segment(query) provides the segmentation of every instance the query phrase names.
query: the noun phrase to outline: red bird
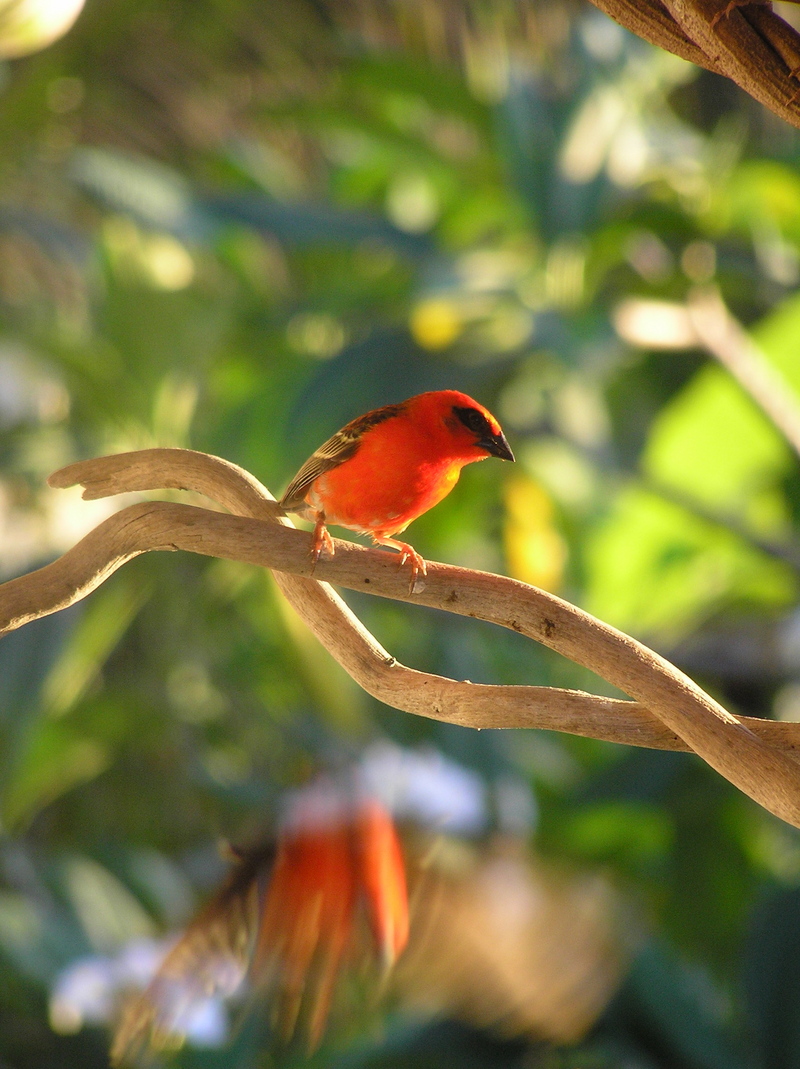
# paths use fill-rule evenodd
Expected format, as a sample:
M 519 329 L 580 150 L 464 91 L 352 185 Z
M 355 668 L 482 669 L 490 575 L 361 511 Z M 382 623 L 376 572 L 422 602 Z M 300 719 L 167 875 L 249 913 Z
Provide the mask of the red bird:
M 494 456 L 511 461 L 515 458 L 496 419 L 485 408 L 464 393 L 448 390 L 429 392 L 371 411 L 347 424 L 313 453 L 290 483 L 279 504 L 288 512 L 295 512 L 315 522 L 311 552 L 315 564 L 324 546 L 333 555 L 334 547 L 326 525 L 331 523 L 371 536 L 375 543 L 400 550 L 402 564 L 411 560 L 411 590 L 419 573 L 426 574 L 425 560 L 408 544 L 392 537 L 444 498 L 455 487 L 462 466 Z
M 235 853 L 236 862 L 224 884 L 171 948 L 146 990 L 126 1003 L 113 1040 L 111 1060 L 113 1066 L 140 1064 L 146 1051 L 178 1046 L 199 1003 L 212 996 L 232 997 L 246 988 L 263 988 L 272 999 L 275 1023 L 286 1042 L 298 1031 L 306 1031 L 310 1051 L 321 1041 L 339 980 L 348 973 L 364 975 L 373 959 L 388 971 L 402 953 L 409 938 L 409 910 L 404 851 L 390 812 L 374 796 L 359 796 L 323 778 L 291 794 L 276 841 Z

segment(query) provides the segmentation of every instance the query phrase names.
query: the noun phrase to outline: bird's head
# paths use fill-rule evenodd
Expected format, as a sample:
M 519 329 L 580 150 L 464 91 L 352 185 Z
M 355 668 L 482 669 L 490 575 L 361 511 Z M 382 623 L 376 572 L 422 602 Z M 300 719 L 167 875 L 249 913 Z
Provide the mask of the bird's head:
M 466 462 L 485 459 L 489 455 L 514 462 L 514 455 L 497 420 L 487 409 L 466 394 L 457 391 L 447 390 L 422 394 L 410 400 L 409 404 L 413 403 L 421 420 L 427 423 L 436 433 L 443 447 L 450 453 Z

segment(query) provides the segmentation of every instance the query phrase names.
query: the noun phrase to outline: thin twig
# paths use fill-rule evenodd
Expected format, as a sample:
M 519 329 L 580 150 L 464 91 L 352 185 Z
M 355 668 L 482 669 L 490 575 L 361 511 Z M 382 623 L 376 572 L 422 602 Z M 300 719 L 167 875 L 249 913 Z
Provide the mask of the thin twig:
M 685 304 L 628 298 L 620 302 L 613 315 L 615 328 L 622 339 L 635 346 L 658 349 L 700 348 L 716 359 L 737 382 L 800 456 L 800 399 L 788 381 L 757 346 L 730 312 L 715 286 L 695 287 Z M 645 476 L 644 487 L 672 501 L 703 520 L 731 531 L 764 553 L 788 564 L 795 570 L 800 569 L 800 546 L 794 541 L 765 538 L 738 516 L 716 512 L 678 488 Z M 669 330 L 662 329 L 665 322 L 671 326 Z
M 768 360 L 729 311 L 716 287 L 704 287 L 691 293 L 687 305 L 690 321 L 702 346 L 721 363 L 762 410 L 800 457 L 800 401 L 790 385 L 776 368 Z

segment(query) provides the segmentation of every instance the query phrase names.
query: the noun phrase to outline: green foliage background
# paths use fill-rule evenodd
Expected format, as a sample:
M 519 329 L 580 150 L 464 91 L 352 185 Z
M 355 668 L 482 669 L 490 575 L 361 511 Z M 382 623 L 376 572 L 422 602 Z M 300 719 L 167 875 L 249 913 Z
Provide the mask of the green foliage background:
M 520 460 L 515 469 L 490 463 L 467 470 L 452 497 L 413 526 L 411 540 L 426 557 L 505 572 L 545 585 L 657 647 L 737 713 L 800 716 L 797 596 L 798 458 L 727 374 L 696 349 L 635 349 L 614 332 L 615 310 L 628 297 L 682 301 L 695 286 L 712 282 L 790 384 L 800 391 L 800 138 L 725 81 L 644 45 L 580 2 L 339 3 L 307 0 L 91 0 L 72 32 L 49 50 L 0 67 L 0 550 L 6 577 L 28 570 L 69 546 L 100 517 L 74 495 L 45 489 L 46 474 L 77 458 L 152 445 L 185 445 L 235 460 L 277 492 L 317 444 L 357 413 L 429 388 L 456 387 L 475 395 L 498 415 Z M 531 783 L 541 808 L 535 843 L 543 853 L 612 871 L 646 919 L 652 938 L 598 1029 L 576 1050 L 540 1051 L 444 1023 L 422 1027 L 400 1020 L 319 1054 L 318 1065 L 757 1067 L 800 1066 L 798 927 L 800 920 L 800 839 L 696 760 L 538 733 L 473 733 L 407 717 L 367 699 L 295 624 L 266 576 L 242 566 L 169 554 L 134 560 L 80 606 L 12 633 L 0 642 L 0 1065 L 106 1065 L 106 1034 L 55 1035 L 47 1023 L 48 988 L 69 960 L 183 923 L 221 874 L 215 843 L 268 824 L 278 795 L 332 756 L 355 752 L 378 732 L 410 744 L 428 741 L 493 780 L 511 770 Z M 417 668 L 483 681 L 597 688 L 603 684 L 528 642 L 471 622 L 352 596 L 349 601 L 396 657 Z M 299 1056 L 272 1048 L 256 1022 L 225 1052 L 176 1054 L 180 1066 L 290 1066 Z

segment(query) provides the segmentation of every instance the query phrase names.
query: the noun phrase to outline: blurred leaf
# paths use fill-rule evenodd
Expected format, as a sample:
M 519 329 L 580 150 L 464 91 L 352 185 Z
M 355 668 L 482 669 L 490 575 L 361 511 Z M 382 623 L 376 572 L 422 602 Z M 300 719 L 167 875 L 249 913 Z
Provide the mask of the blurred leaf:
M 432 251 L 430 244 L 423 239 L 406 234 L 380 218 L 336 209 L 324 203 L 293 204 L 254 194 L 228 194 L 206 195 L 196 193 L 178 173 L 162 165 L 103 149 L 81 148 L 74 154 L 70 172 L 76 182 L 103 200 L 116 211 L 130 214 L 145 226 L 165 231 L 192 242 L 206 242 L 216 237 L 224 224 L 238 223 L 263 231 L 296 245 L 345 242 L 352 244 L 369 239 L 384 242 L 410 254 Z
M 724 1024 L 724 1005 L 705 976 L 677 960 L 666 948 L 656 943 L 651 943 L 635 962 L 625 986 L 611 1012 L 621 1017 L 636 1035 L 648 1037 L 648 1046 L 658 1054 L 660 1062 L 671 1069 L 744 1069 L 750 1064 L 748 1058 L 738 1051 Z
M 8 751 L 2 793 L 2 820 L 8 826 L 18 827 L 31 819 L 36 812 L 73 787 L 95 777 L 109 765 L 111 757 L 105 741 L 90 737 L 82 727 L 56 723 L 50 717 L 63 715 L 75 704 L 98 674 L 135 615 L 150 595 L 149 585 L 142 586 L 135 576 L 123 574 L 96 593 L 77 619 L 72 614 L 69 640 L 63 643 L 38 694 L 34 688 L 30 693 L 36 702 L 27 718 L 22 717 L 15 730 L 16 742 Z M 9 636 L 36 634 L 36 627 Z M 59 614 L 46 620 L 59 620 L 66 614 Z M 38 663 L 39 669 L 47 663 L 43 658 Z
M 2 821 L 5 826 L 20 831 L 20 825 L 27 822 L 42 808 L 70 789 L 97 776 L 109 766 L 111 758 L 105 746 L 98 741 L 85 736 L 66 724 L 43 719 L 30 739 L 24 756 L 4 785 L 2 797 Z
M 797 360 L 797 348 L 800 343 L 800 298 L 793 296 L 779 304 L 770 314 L 759 321 L 752 330 L 753 337 L 766 356 L 780 371 L 794 390 L 800 392 L 800 367 Z
M 24 762 L 40 716 L 41 693 L 47 677 L 80 621 L 83 606 L 75 606 L 61 612 L 42 618 L 4 636 L 0 646 L 0 766 L 0 808 L 4 822 L 12 815 L 5 810 L 20 766 Z M 61 765 L 56 746 L 55 763 Z M 59 769 L 57 776 L 64 775 Z
M 297 205 L 268 200 L 264 197 L 239 195 L 208 197 L 203 201 L 206 215 L 221 222 L 241 223 L 270 234 L 293 245 L 339 243 L 355 244 L 366 241 L 381 242 L 408 255 L 420 255 L 433 252 L 432 246 L 424 239 L 407 234 L 378 217 L 335 209 L 323 203 Z
M 749 233 L 760 226 L 779 228 L 790 234 L 797 240 L 800 236 L 800 182 L 794 169 L 779 161 L 762 159 L 744 161 L 734 170 L 729 183 L 721 184 L 715 188 L 709 212 L 711 223 L 716 227 L 735 227 Z
M 800 890 L 792 888 L 774 892 L 760 904 L 753 917 L 744 957 L 744 983 L 750 1020 L 757 1045 L 760 1065 L 767 1069 L 796 1069 L 800 1064 L 800 919 Z
M 137 900 L 118 878 L 106 867 L 87 857 L 75 856 L 64 860 L 61 875 L 72 908 L 78 918 L 94 952 L 101 953 L 116 949 L 133 940 L 155 935 L 153 923 Z
M 83 606 L 77 606 L 39 619 L 5 635 L 0 642 L 0 721 L 5 732 L 7 724 L 15 735 L 28 714 L 37 702 L 46 679 L 79 621 L 83 611 Z
M 642 457 L 643 468 L 657 486 L 674 487 L 687 498 L 686 510 L 637 488 L 620 492 L 608 521 L 594 538 L 588 552 L 591 572 L 590 599 L 598 614 L 630 628 L 678 633 L 726 603 L 761 602 L 765 605 L 787 603 L 795 596 L 796 582 L 788 569 L 757 551 L 732 532 L 723 530 L 725 515 L 730 515 L 761 535 L 781 538 L 788 527 L 788 506 L 780 485 L 793 464 L 789 448 L 757 407 L 723 368 L 713 365 L 702 369 L 665 407 L 653 425 Z M 796 299 L 786 303 L 753 332 L 766 352 L 794 383 L 800 382 L 794 357 L 800 333 L 800 303 Z M 702 508 L 720 513 L 722 527 L 715 527 L 688 511 L 695 499 Z
M 744 543 L 741 538 L 644 489 L 632 486 L 618 494 L 608 520 L 593 533 L 587 545 L 587 607 L 598 616 L 622 628 L 642 634 L 650 633 L 673 638 L 698 625 L 718 608 L 747 603 L 765 608 L 791 604 L 797 585 L 790 568 Z
M 771 530 L 781 519 L 780 500 L 775 500 L 775 485 L 790 465 L 789 450 L 779 434 L 724 369 L 712 365 L 702 370 L 660 415 L 653 428 L 643 458 L 644 470 L 658 482 L 677 487 L 698 500 L 716 508 L 746 517 L 757 530 Z
M 188 239 L 202 240 L 214 233 L 211 221 L 198 206 L 187 182 L 175 171 L 154 161 L 104 149 L 82 147 L 74 153 L 70 166 L 70 174 L 74 181 L 105 201 L 115 211 L 129 213 L 148 226 L 167 231 Z
M 565 847 L 584 860 L 603 864 L 612 861 L 620 868 L 631 871 L 644 870 L 656 863 L 668 852 L 675 831 L 668 814 L 657 808 L 640 803 L 606 802 L 583 808 L 562 822 L 559 833 Z
M 553 591 L 558 590 L 562 581 L 567 552 L 566 544 L 554 521 L 553 502 L 539 483 L 523 475 L 506 482 L 504 492 L 507 515 L 504 532 L 505 545 L 510 574 L 524 582 Z
M 496 1066 L 500 1069 L 515 1069 L 537 1063 L 529 1061 L 529 1055 L 524 1044 L 518 1041 L 508 1041 L 454 1022 L 445 1021 L 432 1024 L 396 1026 L 383 1043 L 338 1058 L 332 1064 L 335 1069 L 401 1069 L 412 1065 L 421 1069 L 491 1069 Z
M 134 575 L 123 572 L 89 601 L 68 645 L 52 669 L 44 685 L 41 700 L 47 716 L 63 716 L 86 690 L 95 678 L 141 607 L 152 594 L 152 585 L 143 583 Z

